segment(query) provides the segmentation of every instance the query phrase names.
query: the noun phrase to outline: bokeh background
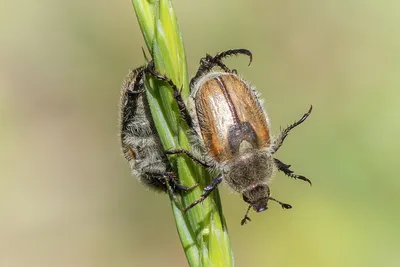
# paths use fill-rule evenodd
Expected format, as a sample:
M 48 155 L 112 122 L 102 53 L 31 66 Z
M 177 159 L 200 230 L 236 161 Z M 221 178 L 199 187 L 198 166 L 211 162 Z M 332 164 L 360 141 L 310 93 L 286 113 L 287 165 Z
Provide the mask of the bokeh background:
M 400 89 L 400 1 L 316 1 L 249 1 L 175 0 L 174 5 L 184 39 L 188 58 L 189 73 L 193 74 L 202 56 L 233 48 L 249 48 L 254 54 L 253 64 L 247 68 L 247 58 L 232 58 L 228 62 L 254 84 L 264 96 L 274 132 L 298 118 L 313 104 L 314 110 L 308 121 L 294 131 L 279 152 L 279 158 L 290 164 L 297 173 L 307 175 L 314 183 L 313 188 L 300 181 L 294 181 L 280 173 L 276 175 L 271 189 L 275 197 L 295 207 L 288 212 L 273 204 L 268 211 L 260 214 L 251 214 L 252 222 L 244 227 L 239 224 L 247 207 L 240 197 L 224 187 L 220 190 L 237 266 L 295 266 L 299 267 L 362 266 L 400 266 L 400 180 L 398 176 L 400 138 L 399 107 Z M 168 197 L 147 190 L 132 177 L 120 151 L 117 133 L 117 116 L 120 84 L 128 69 L 144 64 L 141 48 L 144 44 L 130 1 L 52 1 L 46 0 L 22 1 L 2 0 L 0 7 L 0 267 L 67 266 L 83 267 L 100 266 L 187 266 L 175 228 Z

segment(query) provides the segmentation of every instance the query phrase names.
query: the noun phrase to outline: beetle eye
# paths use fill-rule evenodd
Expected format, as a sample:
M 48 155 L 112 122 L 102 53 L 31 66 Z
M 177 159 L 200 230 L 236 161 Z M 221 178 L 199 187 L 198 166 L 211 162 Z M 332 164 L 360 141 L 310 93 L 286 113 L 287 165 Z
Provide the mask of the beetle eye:
M 260 212 L 264 211 L 268 209 L 267 203 L 268 202 L 263 199 L 264 200 L 260 200 L 252 204 L 254 210 L 259 213 Z
M 257 212 L 261 212 L 268 209 L 268 207 L 261 207 L 256 210 Z

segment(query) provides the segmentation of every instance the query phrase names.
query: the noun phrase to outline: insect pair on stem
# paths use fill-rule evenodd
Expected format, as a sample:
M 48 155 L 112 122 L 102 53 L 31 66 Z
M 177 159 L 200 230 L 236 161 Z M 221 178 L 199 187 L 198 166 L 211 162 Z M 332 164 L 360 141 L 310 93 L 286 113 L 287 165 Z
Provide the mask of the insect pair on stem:
M 278 150 L 291 130 L 306 120 L 312 111 L 312 107 L 297 121 L 281 131 L 277 137 L 271 138 L 269 120 L 266 112 L 262 107 L 259 95 L 253 86 L 247 81 L 238 76 L 237 71 L 229 69 L 222 61 L 225 57 L 241 54 L 249 56 L 252 62 L 252 55 L 250 51 L 245 49 L 235 49 L 219 53 L 213 57 L 208 54 L 200 60 L 200 66 L 196 74 L 190 82 L 190 97 L 186 105 L 181 96 L 180 91 L 170 78 L 155 71 L 153 62 L 130 73 L 123 86 L 121 102 L 121 137 L 123 150 L 126 158 L 131 165 L 133 172 L 141 181 L 154 188 L 166 191 L 168 182 L 174 190 L 188 191 L 194 187 L 186 187 L 180 184 L 168 161 L 167 155 L 183 154 L 208 169 L 217 170 L 218 174 L 205 189 L 200 198 L 186 208 L 185 212 L 206 199 L 223 180 L 235 191 L 242 194 L 244 200 L 249 206 L 241 224 L 245 224 L 249 220 L 248 213 L 252 207 L 257 213 L 268 209 L 268 200 L 278 202 L 284 209 L 290 209 L 291 205 L 281 202 L 270 196 L 270 190 L 268 186 L 275 168 L 292 178 L 303 180 L 311 184 L 310 180 L 301 175 L 294 174 L 289 166 L 273 156 Z M 150 113 L 146 97 L 143 79 L 145 74 L 149 74 L 158 79 L 165 81 L 172 89 L 182 117 L 193 132 L 193 139 L 201 151 L 188 151 L 181 149 L 164 151 L 162 147 Z M 214 67 L 218 67 L 223 71 L 214 71 Z

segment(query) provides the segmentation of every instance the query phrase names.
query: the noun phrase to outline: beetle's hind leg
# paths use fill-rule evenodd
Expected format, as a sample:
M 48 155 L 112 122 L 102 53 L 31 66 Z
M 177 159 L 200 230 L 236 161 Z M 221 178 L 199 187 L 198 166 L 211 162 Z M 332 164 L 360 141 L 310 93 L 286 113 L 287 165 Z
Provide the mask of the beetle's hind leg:
M 140 67 L 133 70 L 129 70 L 129 72 L 125 78 L 122 85 L 122 96 L 126 96 L 127 94 L 134 95 L 140 94 L 146 91 L 143 85 L 143 76 L 145 72 L 146 68 L 146 67 L 142 66 Z
M 250 57 L 250 60 L 249 65 L 251 64 L 252 60 L 252 54 L 249 50 L 245 49 L 233 49 L 218 53 L 217 54 L 217 55 L 213 57 L 212 56 L 208 54 L 200 60 L 200 66 L 196 73 L 196 75 L 191 79 L 190 84 L 190 88 L 192 89 L 194 84 L 205 74 L 209 72 L 216 66 L 218 66 L 226 72 L 232 73 L 236 73 L 236 70 L 231 70 L 221 61 L 225 58 L 234 55 L 244 54 Z
M 292 170 L 289 169 L 291 165 L 288 165 L 279 160 L 275 158 L 274 159 L 276 167 L 277 165 L 278 170 L 283 172 L 286 175 L 290 177 L 295 179 L 299 179 L 308 182 L 311 186 L 312 184 L 311 180 L 310 180 L 304 176 L 300 175 L 294 174 Z
M 249 50 L 245 49 L 231 49 L 217 54 L 213 59 L 216 63 L 216 64 L 221 63 L 222 59 L 234 55 L 243 54 L 249 56 L 250 60 L 248 65 L 250 65 L 252 61 L 252 54 Z
M 313 107 L 311 104 L 310 108 L 307 113 L 304 114 L 301 119 L 288 126 L 288 127 L 281 131 L 281 132 L 277 138 L 274 141 L 272 148 L 272 154 L 273 154 L 278 151 L 278 150 L 281 146 L 291 130 L 305 121 L 311 113 Z
M 212 180 L 212 181 L 209 185 L 204 188 L 204 192 L 199 199 L 190 204 L 184 211 L 185 213 L 192 208 L 203 201 L 211 194 L 213 190 L 215 190 L 222 181 L 222 175 L 220 174 Z
M 181 94 L 181 90 L 177 88 L 177 87 L 171 79 L 166 76 L 159 73 L 155 70 L 154 62 L 152 59 L 148 64 L 146 70 L 147 71 L 153 76 L 158 79 L 164 81 L 171 87 L 174 92 L 174 97 L 177 103 L 180 113 L 182 117 L 190 128 L 194 127 L 193 126 L 193 123 L 187 108 L 182 98 Z

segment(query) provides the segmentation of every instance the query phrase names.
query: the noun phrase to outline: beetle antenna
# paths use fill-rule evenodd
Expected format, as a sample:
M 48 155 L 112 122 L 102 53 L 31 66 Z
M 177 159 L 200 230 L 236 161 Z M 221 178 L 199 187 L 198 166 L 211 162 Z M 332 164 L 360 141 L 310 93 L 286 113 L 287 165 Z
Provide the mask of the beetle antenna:
M 270 200 L 272 200 L 280 204 L 283 209 L 290 209 L 293 207 L 289 204 L 287 204 L 279 201 L 271 197 L 267 198 Z
M 246 212 L 244 218 L 241 220 L 241 224 L 242 226 L 247 223 L 247 220 L 250 221 L 252 220 L 248 217 L 248 214 L 252 206 L 250 204 Z

